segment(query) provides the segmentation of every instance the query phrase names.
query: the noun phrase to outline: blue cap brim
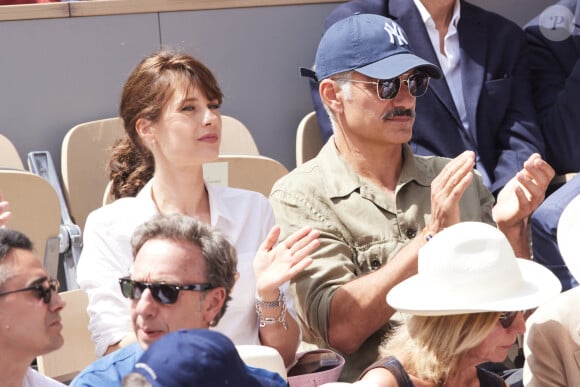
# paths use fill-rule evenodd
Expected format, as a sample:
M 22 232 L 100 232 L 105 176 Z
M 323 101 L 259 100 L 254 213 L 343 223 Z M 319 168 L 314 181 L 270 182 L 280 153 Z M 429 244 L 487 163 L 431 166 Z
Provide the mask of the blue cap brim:
M 371 78 L 378 79 L 391 79 L 399 76 L 413 69 L 419 69 L 427 73 L 431 78 L 438 79 L 441 77 L 441 71 L 438 66 L 424 60 L 413 54 L 407 53 L 402 53 L 390 56 L 365 66 L 353 70 Z

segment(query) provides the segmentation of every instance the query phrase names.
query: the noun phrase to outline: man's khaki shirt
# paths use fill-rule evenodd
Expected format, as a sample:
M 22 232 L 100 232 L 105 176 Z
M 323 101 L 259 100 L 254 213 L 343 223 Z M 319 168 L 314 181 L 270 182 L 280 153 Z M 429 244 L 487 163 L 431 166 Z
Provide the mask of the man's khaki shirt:
M 336 289 L 346 283 L 386 265 L 397 252 L 423 229 L 429 220 L 431 211 L 430 198 L 430 184 L 449 160 L 445 158 L 416 156 L 407 145 L 403 145 L 403 168 L 396 188 L 394 200 L 378 187 L 356 174 L 339 154 L 332 136 L 316 158 L 298 167 L 274 185 L 270 197 L 277 223 L 282 227 L 281 240 L 307 224 L 320 231 L 320 248 L 310 255 L 315 261 L 292 281 L 291 286 L 297 312 L 305 340 L 329 348 L 328 332 L 330 303 Z M 491 210 L 495 199 L 482 183 L 480 176 L 476 175 L 460 201 L 461 221 L 483 221 L 493 225 Z M 364 369 L 378 358 L 378 347 L 390 330 L 390 326 L 386 326 L 381 330 L 370 336 L 357 352 L 346 356 L 347 361 L 340 380 L 355 380 Z

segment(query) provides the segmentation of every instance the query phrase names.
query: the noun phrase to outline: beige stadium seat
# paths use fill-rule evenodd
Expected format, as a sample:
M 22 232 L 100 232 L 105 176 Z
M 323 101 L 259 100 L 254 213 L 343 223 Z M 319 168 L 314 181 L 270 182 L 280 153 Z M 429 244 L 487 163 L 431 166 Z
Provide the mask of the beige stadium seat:
M 322 136 L 320 130 L 316 117 L 316 113 L 313 111 L 303 117 L 298 126 L 296 136 L 296 165 L 298 166 L 315 157 L 323 146 Z
M 5 136 L 0 134 L 0 168 L 10 168 L 15 169 L 22 170 L 24 169 L 24 165 L 14 144 Z
M 256 191 L 268 196 L 274 183 L 280 178 L 288 173 L 288 169 L 281 163 L 269 157 L 257 155 L 220 155 L 215 162 L 204 165 L 204 177 L 209 184 L 217 184 L 237 188 Z
M 71 216 L 76 224 L 83 230 L 87 215 L 102 204 L 102 196 L 108 181 L 107 167 L 110 154 L 110 149 L 117 140 L 124 135 L 123 124 L 121 118 L 110 118 L 79 124 L 68 131 L 63 140 L 61 152 L 61 170 L 65 194 Z
M 263 345 L 236 345 L 236 348 L 240 357 L 244 362 L 247 365 L 252 367 L 265 369 L 277 373 L 285 380 L 287 380 L 286 368 L 283 360 L 279 352 L 275 349 L 271 347 Z
M 103 204 L 103 194 L 108 195 L 106 189 L 109 178 L 107 166 L 109 161 L 111 148 L 117 140 L 125 134 L 121 118 L 116 117 L 79 124 L 70 130 L 63 139 L 61 167 L 65 193 L 71 215 L 78 226 L 83 229 L 88 214 Z M 223 115 L 222 120 L 222 140 L 220 146 L 220 153 L 229 154 L 259 154 L 256 144 L 248 128 L 238 120 L 232 117 Z M 104 200 L 107 204 L 110 199 Z
M 216 161 L 204 165 L 204 177 L 207 183 L 243 189 L 256 191 L 268 196 L 274 183 L 280 178 L 288 173 L 287 168 L 279 162 L 266 156 L 254 155 L 220 155 Z M 110 184 L 109 182 L 103 195 L 103 206 L 110 203 L 114 200 L 110 194 Z
M 57 279 L 59 256 L 59 235 L 61 220 L 60 203 L 56 192 L 50 183 L 42 177 L 29 172 L 9 169 L 11 170 L 0 170 L 0 191 L 4 200 L 9 202 L 12 216 L 8 223 L 7 227 L 23 232 L 30 238 L 34 245 L 38 255 L 51 276 Z
M 64 345 L 56 351 L 37 357 L 38 370 L 43 374 L 63 382 L 67 382 L 74 378 L 79 372 L 95 360 L 94 348 L 88 328 L 89 318 L 87 311 L 88 299 L 86 292 L 80 289 L 63 292 L 59 294 L 66 301 L 66 306 L 60 312 L 63 326 L 62 333 L 64 340 Z
M 222 115 L 222 136 L 219 151 L 220 154 L 240 154 L 259 155 L 259 151 L 252 135 L 248 128 L 240 121 L 230 116 Z

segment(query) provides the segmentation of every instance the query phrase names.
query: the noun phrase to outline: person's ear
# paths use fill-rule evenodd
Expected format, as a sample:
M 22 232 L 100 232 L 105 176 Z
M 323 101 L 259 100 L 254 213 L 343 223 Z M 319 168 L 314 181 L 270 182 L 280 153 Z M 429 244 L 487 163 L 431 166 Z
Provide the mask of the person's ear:
M 327 106 L 336 113 L 342 111 L 343 107 L 343 96 L 342 89 L 336 81 L 329 79 L 325 79 L 320 82 L 319 87 L 319 91 L 321 98 L 322 103 Z
M 143 118 L 139 118 L 135 124 L 135 128 L 137 133 L 143 144 L 145 144 L 150 150 L 155 141 L 155 129 L 153 124 L 150 120 Z
M 215 318 L 221 310 L 226 300 L 227 296 L 227 291 L 223 287 L 220 287 L 209 290 L 205 295 L 203 303 L 203 309 L 204 319 L 211 327 Z

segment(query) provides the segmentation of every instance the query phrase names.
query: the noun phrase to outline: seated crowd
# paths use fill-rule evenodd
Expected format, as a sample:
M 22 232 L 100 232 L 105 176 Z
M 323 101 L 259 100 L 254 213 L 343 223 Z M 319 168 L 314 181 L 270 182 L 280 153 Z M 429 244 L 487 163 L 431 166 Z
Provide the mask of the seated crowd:
M 571 386 L 580 381 L 578 323 L 574 309 L 580 272 L 574 240 L 580 231 L 580 181 L 577 177 L 551 194 L 549 185 L 556 173 L 577 172 L 580 166 L 557 152 L 580 122 L 579 111 L 572 106 L 580 76 L 580 33 L 556 42 L 545 36 L 537 18 L 523 30 L 505 19 L 463 1 L 352 0 L 339 6 L 329 17 L 317 50 L 314 69 L 301 69 L 310 78 L 318 118 L 330 137 L 317 156 L 277 181 L 268 199 L 258 193 L 206 184 L 202 164 L 216 160 L 221 138 L 221 88 L 209 68 L 189 55 L 162 50 L 148 55 L 130 74 L 123 88 L 119 110 L 127 134 L 115 146 L 109 165 L 114 202 L 90 213 L 85 226 L 77 280 L 88 295 L 89 328 L 98 358 L 70 382 L 74 386 L 172 386 L 203 385 L 286 386 L 286 375 L 244 365 L 234 345 L 265 345 L 277 350 L 288 370 L 293 367 L 302 341 L 335 351 L 347 359 L 338 380 L 363 386 Z M 62 346 L 59 311 L 65 306 L 57 292 L 58 282 L 47 275 L 26 235 L 0 227 L 0 301 L 3 311 L 0 315 L 1 373 L 7 386 L 60 386 L 29 368 L 33 358 Z M 560 0 L 558 9 L 572 20 L 580 18 L 580 3 L 576 0 Z M 550 74 L 545 68 L 558 50 L 564 51 L 565 74 Z M 471 52 L 477 22 L 481 38 L 502 43 L 496 48 Z M 0 196 L 0 224 L 9 228 L 9 205 Z M 510 355 L 524 338 L 524 363 Z M 477 70 L 477 62 L 491 66 Z

